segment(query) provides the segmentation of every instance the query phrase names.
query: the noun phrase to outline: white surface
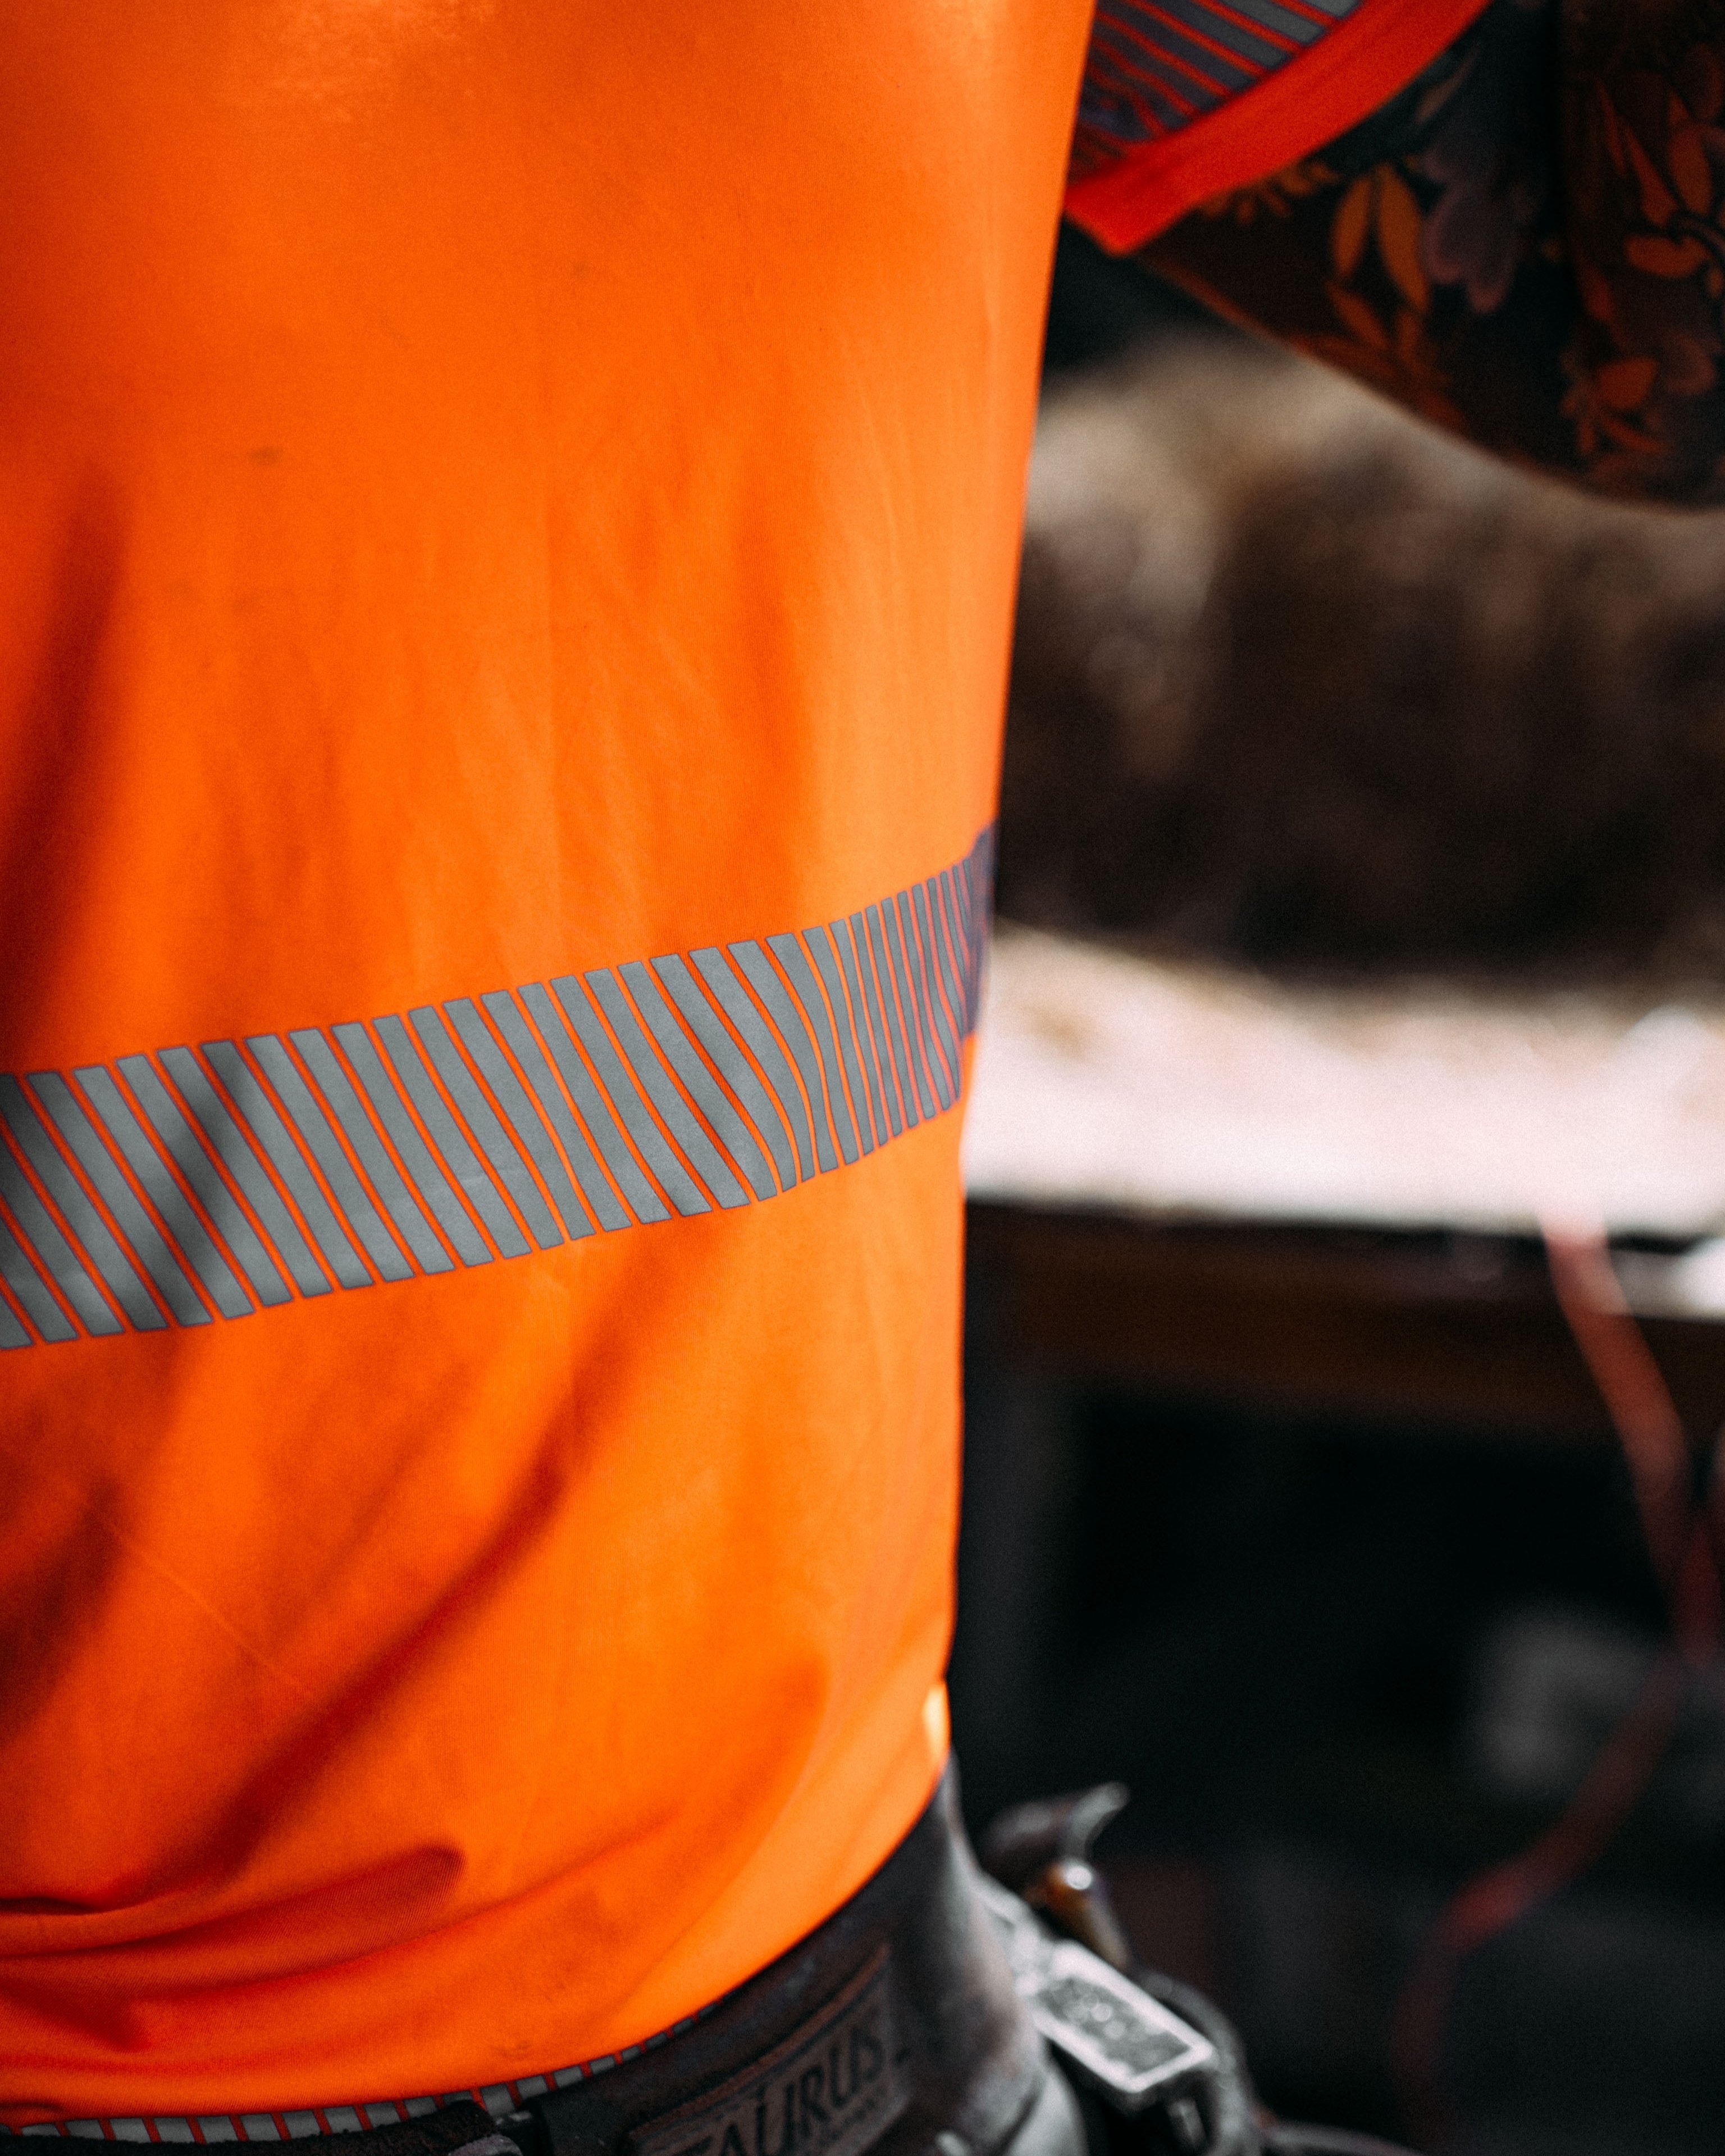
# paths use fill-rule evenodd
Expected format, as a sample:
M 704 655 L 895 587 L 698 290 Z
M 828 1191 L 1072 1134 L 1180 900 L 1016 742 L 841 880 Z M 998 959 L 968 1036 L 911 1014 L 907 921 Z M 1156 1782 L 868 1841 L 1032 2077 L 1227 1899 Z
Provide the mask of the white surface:
M 1673 1236 L 1707 1235 L 1725 1224 L 1725 1002 L 1638 1009 L 1577 996 L 1491 1002 L 1454 992 L 1323 991 L 1271 987 L 1236 974 L 1147 961 L 1026 931 L 1003 927 L 990 963 L 965 1143 L 967 1185 L 973 1196 L 1216 1217 L 1525 1230 L 1546 1218 Z

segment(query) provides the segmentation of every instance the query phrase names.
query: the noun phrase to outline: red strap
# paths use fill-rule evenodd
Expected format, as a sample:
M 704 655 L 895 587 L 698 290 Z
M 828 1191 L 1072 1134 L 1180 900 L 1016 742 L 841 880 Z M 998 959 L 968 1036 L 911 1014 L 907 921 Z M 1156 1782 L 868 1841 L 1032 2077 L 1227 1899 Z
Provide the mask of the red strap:
M 1118 160 L 1070 183 L 1065 199 L 1066 213 L 1110 250 L 1123 253 L 1147 243 L 1197 204 L 1226 191 L 1251 184 L 1316 150 L 1348 131 L 1405 85 L 1447 47 L 1488 4 L 1488 0 L 1363 0 L 1353 13 L 1261 80 L 1168 134 L 1128 148 Z

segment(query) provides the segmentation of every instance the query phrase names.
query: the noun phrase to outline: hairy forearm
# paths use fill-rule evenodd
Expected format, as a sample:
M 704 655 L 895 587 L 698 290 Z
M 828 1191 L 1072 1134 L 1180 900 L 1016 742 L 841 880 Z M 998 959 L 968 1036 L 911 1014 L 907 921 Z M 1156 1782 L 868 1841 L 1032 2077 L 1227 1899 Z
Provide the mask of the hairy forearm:
M 1221 308 L 1350 371 L 1425 415 L 1500 452 L 1622 495 L 1692 502 L 1725 501 L 1725 0 L 1496 0 L 1449 54 L 1384 110 L 1322 153 L 1257 187 L 1207 206 L 1143 251 L 1143 261 Z

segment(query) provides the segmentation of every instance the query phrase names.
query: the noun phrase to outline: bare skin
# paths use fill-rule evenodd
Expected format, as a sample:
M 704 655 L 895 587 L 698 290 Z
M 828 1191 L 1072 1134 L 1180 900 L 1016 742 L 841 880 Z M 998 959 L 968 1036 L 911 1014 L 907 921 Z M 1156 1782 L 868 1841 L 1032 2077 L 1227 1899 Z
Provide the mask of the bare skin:
M 1387 106 L 1317 155 L 1255 187 L 1208 203 L 1143 250 L 1140 259 L 1219 310 L 1343 367 L 1437 422 L 1510 457 L 1625 497 L 1700 504 L 1725 502 L 1725 0 L 1495 0 L 1452 48 Z

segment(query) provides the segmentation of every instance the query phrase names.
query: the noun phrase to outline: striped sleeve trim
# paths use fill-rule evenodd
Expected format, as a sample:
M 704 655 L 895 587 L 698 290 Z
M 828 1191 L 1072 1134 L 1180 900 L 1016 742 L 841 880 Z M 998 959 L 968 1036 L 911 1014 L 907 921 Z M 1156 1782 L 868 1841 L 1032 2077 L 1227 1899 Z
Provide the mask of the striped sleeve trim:
M 963 1041 L 973 1029 L 992 873 L 992 829 L 954 865 L 843 919 L 336 1024 L 175 1045 L 65 1071 L 0 1075 L 0 1352 L 231 1322 L 285 1304 L 512 1260 L 603 1235 L 757 1204 L 861 1158 L 957 1103 Z
M 1258 182 L 1337 139 L 1404 86 L 1461 33 L 1490 0 L 1099 0 L 1082 90 L 1065 204 L 1066 213 L 1105 246 L 1121 253 L 1145 244 L 1200 203 Z

